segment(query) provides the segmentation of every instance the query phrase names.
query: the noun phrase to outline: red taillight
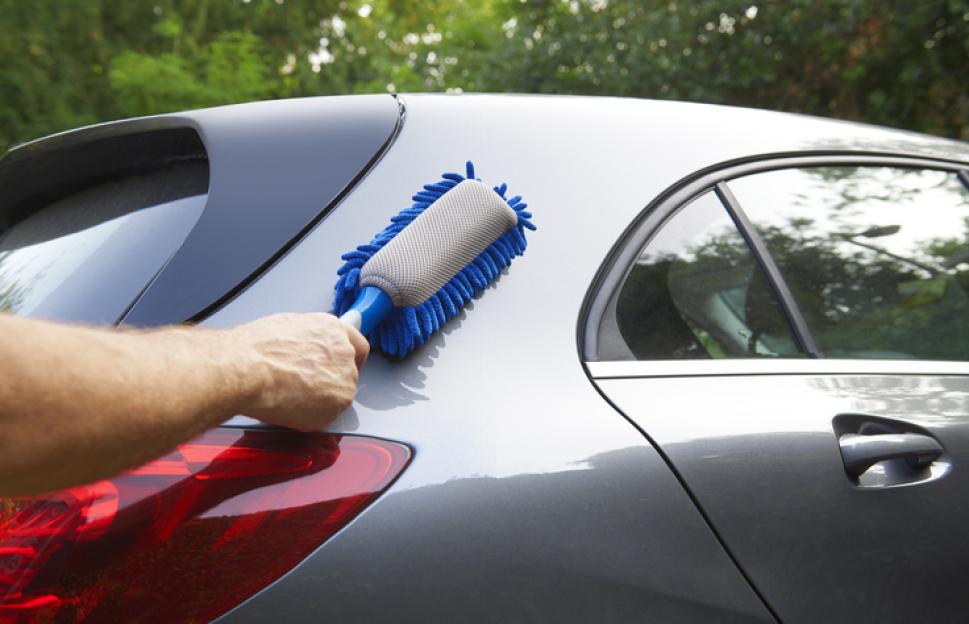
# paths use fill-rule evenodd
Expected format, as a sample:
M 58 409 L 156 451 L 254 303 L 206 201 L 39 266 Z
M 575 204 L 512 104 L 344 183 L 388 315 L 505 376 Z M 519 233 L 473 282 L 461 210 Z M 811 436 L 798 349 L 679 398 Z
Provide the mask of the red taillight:
M 148 622 L 205 621 L 221 614 L 282 575 L 353 518 L 391 483 L 410 460 L 407 446 L 373 438 L 289 432 L 217 429 L 181 446 L 169 455 L 112 479 L 33 498 L 0 499 L 0 623 L 65 621 Z

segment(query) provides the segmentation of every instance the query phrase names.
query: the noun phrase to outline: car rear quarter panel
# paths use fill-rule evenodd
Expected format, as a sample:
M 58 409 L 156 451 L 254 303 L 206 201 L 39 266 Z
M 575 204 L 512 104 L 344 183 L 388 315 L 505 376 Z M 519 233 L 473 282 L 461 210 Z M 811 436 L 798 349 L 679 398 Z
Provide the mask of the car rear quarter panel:
M 750 588 L 665 462 L 641 433 L 605 402 L 589 381 L 577 351 L 576 331 L 584 296 L 604 258 L 633 218 L 670 184 L 706 166 L 751 154 L 858 146 L 870 149 L 934 152 L 963 148 L 919 136 L 835 122 L 741 109 L 619 99 L 486 96 L 406 96 L 406 118 L 395 144 L 349 197 L 260 279 L 206 322 L 215 325 L 233 324 L 278 311 L 328 311 L 340 254 L 373 237 L 422 185 L 472 159 L 485 182 L 505 182 L 528 201 L 539 229 L 529 236 L 529 250 L 485 294 L 422 348 L 401 362 L 374 355 L 363 370 L 357 402 L 336 421 L 331 431 L 387 437 L 413 446 L 414 462 L 387 494 L 292 572 L 224 617 L 225 621 L 322 619 L 328 616 L 361 619 L 621 621 L 645 617 L 661 621 L 770 620 L 770 613 Z

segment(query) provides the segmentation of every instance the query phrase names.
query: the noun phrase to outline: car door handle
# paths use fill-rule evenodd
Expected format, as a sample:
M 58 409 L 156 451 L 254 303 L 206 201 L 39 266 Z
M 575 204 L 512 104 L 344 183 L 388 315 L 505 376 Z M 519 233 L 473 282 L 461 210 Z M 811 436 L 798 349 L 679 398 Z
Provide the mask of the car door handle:
M 874 464 L 885 460 L 905 458 L 916 467 L 925 466 L 941 456 L 944 450 L 937 440 L 927 435 L 915 433 L 886 433 L 872 435 L 844 434 L 839 439 L 840 448 L 846 470 L 852 477 L 858 477 Z

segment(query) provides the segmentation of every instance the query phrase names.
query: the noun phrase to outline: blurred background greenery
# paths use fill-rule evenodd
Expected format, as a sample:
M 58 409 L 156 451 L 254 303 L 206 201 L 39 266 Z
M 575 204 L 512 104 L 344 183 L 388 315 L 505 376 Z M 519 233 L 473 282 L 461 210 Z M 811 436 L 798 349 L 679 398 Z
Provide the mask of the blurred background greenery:
M 267 98 L 369 92 L 444 91 L 531 92 L 633 96 L 734 104 L 859 120 L 969 140 L 969 0 L 789 0 L 784 2 L 684 0 L 352 0 L 0 0 L 0 148 L 59 130 L 110 119 Z

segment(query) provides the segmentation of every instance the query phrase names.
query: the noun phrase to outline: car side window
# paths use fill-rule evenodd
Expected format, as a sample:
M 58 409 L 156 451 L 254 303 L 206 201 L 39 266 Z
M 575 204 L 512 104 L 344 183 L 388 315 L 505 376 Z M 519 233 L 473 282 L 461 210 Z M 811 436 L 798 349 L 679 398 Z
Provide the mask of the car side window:
M 720 200 L 711 190 L 685 206 L 665 223 L 639 255 L 614 299 L 609 316 L 614 320 L 616 332 L 628 350 L 626 357 L 608 356 L 599 359 L 675 359 L 801 356 L 796 340 L 768 282 Z M 600 329 L 600 344 L 608 345 L 608 339 Z
M 947 171 L 885 167 L 814 167 L 758 173 L 728 181 L 728 186 L 772 255 L 823 357 L 952 360 L 969 360 L 969 194 L 956 175 Z

